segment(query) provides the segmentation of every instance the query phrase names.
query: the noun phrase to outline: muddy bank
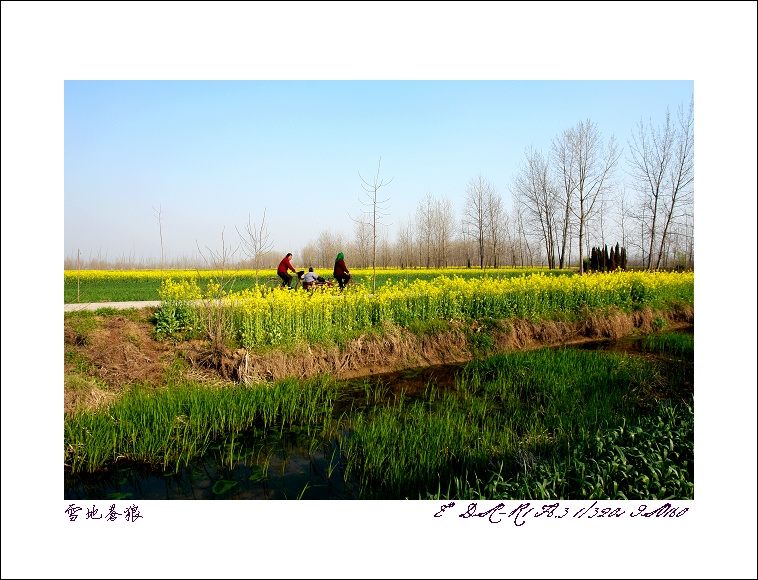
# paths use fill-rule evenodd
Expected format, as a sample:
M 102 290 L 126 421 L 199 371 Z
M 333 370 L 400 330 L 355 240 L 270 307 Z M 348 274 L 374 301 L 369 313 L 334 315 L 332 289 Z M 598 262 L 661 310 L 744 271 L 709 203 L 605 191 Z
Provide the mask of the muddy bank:
M 664 313 L 645 310 L 631 314 L 615 313 L 590 316 L 579 322 L 535 322 L 523 320 L 462 323 L 450 323 L 445 331 L 429 336 L 420 336 L 398 327 L 388 326 L 380 333 L 362 336 L 349 342 L 344 348 L 307 345 L 286 351 L 280 350 L 258 353 L 243 350 L 225 351 L 212 350 L 202 341 L 186 342 L 156 341 L 153 336 L 152 309 L 142 309 L 138 314 L 100 316 L 94 328 L 84 330 L 67 318 L 64 328 L 64 411 L 69 412 L 84 408 L 96 408 L 115 400 L 125 388 L 138 384 L 160 387 L 180 379 L 188 379 L 211 385 L 227 384 L 233 382 L 249 385 L 291 377 L 306 378 L 328 373 L 341 380 L 380 375 L 411 369 L 467 362 L 476 356 L 555 345 L 572 344 L 601 339 L 617 339 L 636 334 L 646 334 L 661 328 L 669 330 L 694 326 L 694 310 L 689 308 L 676 312 Z
M 352 341 L 343 349 L 307 345 L 289 352 L 274 351 L 263 354 L 257 354 L 240 349 L 233 353 L 211 356 L 197 345 L 187 349 L 185 354 L 195 367 L 215 368 L 224 377 L 246 384 L 251 384 L 291 377 L 306 378 L 321 374 L 328 373 L 341 380 L 389 373 L 405 369 L 465 362 L 480 354 L 487 354 L 602 339 L 616 340 L 634 334 L 647 334 L 662 326 L 669 330 L 694 326 L 694 313 L 692 309 L 671 313 L 659 313 L 649 309 L 631 314 L 617 312 L 603 316 L 593 314 L 583 321 L 572 323 L 547 321 L 533 322 L 525 320 L 499 321 L 486 327 L 478 323 L 451 325 L 450 330 L 431 336 L 420 337 L 401 327 L 387 327 L 380 336 L 362 336 Z

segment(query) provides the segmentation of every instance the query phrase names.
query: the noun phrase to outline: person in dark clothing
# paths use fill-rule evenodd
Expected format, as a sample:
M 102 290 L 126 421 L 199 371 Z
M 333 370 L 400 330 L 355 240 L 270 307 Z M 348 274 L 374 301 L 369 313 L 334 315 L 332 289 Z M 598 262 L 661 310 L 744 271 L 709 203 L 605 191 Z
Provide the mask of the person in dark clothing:
M 278 267 L 277 272 L 278 276 L 282 279 L 282 283 L 281 288 L 289 287 L 292 277 L 288 272 L 290 270 L 294 273 L 298 273 L 291 264 L 290 259 L 292 257 L 292 253 L 287 253 L 287 255 L 283 258 Z
M 352 275 L 345 264 L 344 255 L 341 251 L 337 256 L 335 262 L 333 273 L 334 277 L 338 282 L 340 289 L 344 289 L 345 285 L 350 279 Z

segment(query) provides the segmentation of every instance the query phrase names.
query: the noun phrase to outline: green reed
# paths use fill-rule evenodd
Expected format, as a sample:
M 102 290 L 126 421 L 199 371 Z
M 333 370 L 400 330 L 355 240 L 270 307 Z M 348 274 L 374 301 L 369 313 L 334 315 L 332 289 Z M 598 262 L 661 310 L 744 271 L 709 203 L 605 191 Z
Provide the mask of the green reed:
M 87 411 L 64 418 L 64 461 L 73 471 L 94 470 L 109 462 L 124 459 L 167 465 L 186 464 L 202 455 L 214 440 L 257 427 L 267 430 L 275 425 L 286 426 L 316 424 L 332 416 L 336 392 L 334 383 L 322 378 L 306 381 L 284 380 L 269 386 L 231 386 L 215 389 L 204 388 L 189 382 L 158 390 L 137 386 L 104 411 Z
M 641 341 L 641 347 L 644 351 L 670 354 L 690 357 L 694 356 L 694 335 L 690 333 L 670 332 L 671 333 L 653 334 L 645 336 Z
M 470 484 L 487 475 L 488 466 L 501 465 L 503 477 L 514 477 L 539 457 L 554 455 L 583 439 L 583 434 L 609 428 L 637 415 L 641 411 L 631 391 L 650 376 L 649 364 L 643 359 L 616 353 L 544 348 L 538 351 L 497 355 L 483 361 L 470 362 L 459 374 L 454 391 L 440 395 L 432 384 L 426 387 L 427 399 L 411 401 L 400 398 L 390 404 L 374 408 L 370 413 L 359 413 L 352 418 L 352 434 L 341 445 L 347 458 L 346 474 L 358 478 L 360 497 L 418 497 L 419 490 L 444 489 L 470 489 Z

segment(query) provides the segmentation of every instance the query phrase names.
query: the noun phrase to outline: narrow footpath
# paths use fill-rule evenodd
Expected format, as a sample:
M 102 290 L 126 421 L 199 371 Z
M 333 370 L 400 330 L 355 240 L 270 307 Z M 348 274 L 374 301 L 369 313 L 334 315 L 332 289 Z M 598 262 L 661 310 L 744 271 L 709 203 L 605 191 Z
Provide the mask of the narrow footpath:
M 162 303 L 157 300 L 155 301 L 142 301 L 120 302 L 108 302 L 86 303 L 64 304 L 64 312 L 71 312 L 83 310 L 96 310 L 102 308 L 124 309 L 137 308 L 136 309 L 153 306 L 158 306 Z

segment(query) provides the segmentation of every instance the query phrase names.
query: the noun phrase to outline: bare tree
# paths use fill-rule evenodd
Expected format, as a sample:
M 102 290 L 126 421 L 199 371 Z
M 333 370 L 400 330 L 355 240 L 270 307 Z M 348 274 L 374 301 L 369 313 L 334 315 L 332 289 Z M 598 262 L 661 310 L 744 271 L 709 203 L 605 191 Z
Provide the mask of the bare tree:
M 449 248 L 452 241 L 455 220 L 451 202 L 447 197 L 441 199 L 436 203 L 434 216 L 435 232 L 435 243 L 437 255 L 437 266 L 444 268 L 448 267 L 448 258 Z
M 580 274 L 584 273 L 583 255 L 587 224 L 599 207 L 598 200 L 602 198 L 610 187 L 610 180 L 619 158 L 616 148 L 615 138 L 611 137 L 607 147 L 604 146 L 602 136 L 594 123 L 588 119 L 579 123 L 573 128 L 564 132 L 562 149 L 566 151 L 567 157 L 571 164 L 567 173 L 567 189 L 575 199 L 575 203 L 571 205 L 571 211 L 578 223 L 579 269 Z
M 691 269 L 694 268 L 694 214 L 687 214 L 685 217 L 685 230 L 687 238 L 687 253 L 688 257 L 687 262 L 687 267 Z
M 551 182 L 549 175 L 549 164 L 540 152 L 536 152 L 530 148 L 525 154 L 525 160 L 520 167 L 519 172 L 514 179 L 514 197 L 516 202 L 523 210 L 523 218 L 539 236 L 545 249 L 549 268 L 553 270 L 556 266 L 556 252 L 559 220 L 558 209 L 560 201 L 555 188 Z M 566 231 L 564 229 L 563 236 L 560 262 L 563 266 L 562 254 L 565 249 Z
M 222 229 L 221 238 L 221 251 L 215 251 L 207 247 L 208 255 L 203 254 L 198 245 L 198 252 L 209 268 L 220 271 L 219 278 L 213 285 L 209 284 L 200 310 L 201 324 L 206 337 L 210 342 L 211 350 L 208 354 L 212 363 L 221 367 L 221 361 L 225 351 L 226 344 L 231 334 L 231 315 L 228 308 L 224 307 L 223 298 L 232 288 L 235 278 L 226 279 L 226 273 L 239 246 L 233 249 L 225 244 L 224 234 Z
M 389 227 L 381 223 L 378 235 L 378 244 L 377 249 L 378 259 L 377 263 L 384 268 L 391 266 L 392 252 L 391 253 L 392 247 L 389 238 Z
M 461 248 L 463 251 L 466 267 L 471 267 L 472 259 L 474 256 L 478 255 L 478 242 L 477 235 L 470 223 L 464 218 L 462 218 L 460 226 L 460 232 Z
M 398 262 L 401 267 L 409 267 L 413 264 L 415 265 L 413 253 L 413 248 L 414 236 L 412 222 L 409 217 L 408 221 L 401 221 L 398 228 L 397 239 L 396 245 Z
M 320 254 L 314 241 L 310 241 L 300 250 L 300 254 L 303 264 L 315 267 L 328 265 L 328 262 L 324 264 L 320 262 Z
M 627 233 L 630 214 L 629 202 L 627 196 L 625 187 L 624 189 L 623 187 L 618 198 L 618 211 L 615 216 L 616 220 L 616 224 L 619 230 L 621 241 L 621 246 L 625 248 L 628 252 L 628 235 Z
M 161 278 L 163 278 L 164 262 L 164 249 L 162 231 L 162 221 L 161 217 L 162 213 L 162 208 L 160 205 L 157 210 L 153 207 L 155 212 L 159 227 L 159 231 L 161 252 Z
M 371 252 L 372 237 L 372 233 L 368 223 L 368 216 L 364 214 L 359 220 L 355 222 L 355 248 L 358 254 L 360 267 L 367 267 L 369 260 L 369 256 Z
M 417 236 L 424 261 L 424 265 L 427 269 L 431 267 L 431 258 L 433 246 L 433 241 L 435 229 L 434 223 L 435 215 L 435 202 L 430 192 L 419 202 L 416 212 L 416 226 Z
M 510 211 L 505 211 L 503 247 L 503 265 L 514 266 L 516 263 L 516 250 L 518 246 L 518 236 L 516 231 L 517 227 L 517 215 L 514 202 L 514 204 Z
M 265 220 L 266 214 L 266 208 L 264 208 L 263 216 L 259 227 L 251 222 L 250 214 L 246 228 L 246 237 L 236 229 L 242 244 L 245 255 L 253 261 L 255 272 L 255 283 L 258 284 L 258 276 L 261 259 L 272 250 L 273 244 L 270 239 L 270 234 Z
M 455 220 L 450 200 L 446 198 L 438 199 L 434 198 L 431 193 L 427 193 L 417 206 L 415 223 L 420 254 L 423 258 L 423 264 L 426 268 L 447 266 L 448 254 L 454 228 Z
M 319 233 L 316 243 L 316 247 L 318 252 L 318 260 L 320 264 L 327 265 L 333 267 L 336 255 L 343 250 L 344 242 L 342 235 L 339 233 L 335 233 L 329 230 L 324 230 Z
M 365 206 L 369 207 L 368 216 L 370 217 L 370 221 L 363 222 L 371 227 L 373 246 L 373 257 L 372 261 L 373 273 L 373 290 L 376 291 L 376 272 L 377 242 L 379 235 L 378 226 L 387 226 L 382 221 L 386 216 L 387 209 L 385 205 L 390 199 L 379 199 L 379 190 L 392 182 L 393 177 L 389 182 L 385 183 L 383 179 L 380 179 L 381 158 L 380 157 L 376 175 L 371 183 L 367 182 L 359 173 L 359 176 L 363 182 L 362 186 L 366 195 L 366 200 L 360 200 Z M 362 220 L 351 218 L 354 221 L 358 222 Z
M 528 265 L 533 265 L 533 253 L 529 241 L 525 226 L 524 209 L 518 205 L 515 208 L 516 213 L 515 218 L 515 226 L 517 242 L 517 247 L 514 251 L 514 255 L 513 262 L 515 266 L 518 260 L 521 267 Z
M 80 286 L 80 251 L 81 250 L 77 249 L 77 302 L 80 302 L 81 297 Z
M 465 233 L 475 239 L 478 247 L 479 267 L 484 269 L 485 251 L 485 244 L 487 240 L 488 214 L 488 205 L 490 198 L 491 185 L 479 174 L 475 179 L 471 179 L 468 184 L 466 194 L 466 205 L 463 213 L 462 228 Z
M 600 246 L 604 246 L 607 242 L 606 229 L 606 219 L 605 221 L 607 202 L 608 202 L 607 198 L 601 198 L 599 201 L 599 207 L 595 218 L 592 223 L 599 232 Z M 588 254 L 592 251 L 589 249 Z
M 672 126 L 668 109 L 663 127 L 653 127 L 651 121 L 646 128 L 641 120 L 635 136 L 634 132 L 629 144 L 631 153 L 629 161 L 632 168 L 632 174 L 644 198 L 646 219 L 642 226 L 648 237 L 647 269 L 659 268 L 664 257 L 664 250 L 671 227 L 678 219 L 686 215 L 688 207 L 692 202 L 692 188 L 694 181 L 694 100 L 691 100 L 687 111 L 680 105 L 677 128 Z
M 487 233 L 489 245 L 489 249 L 492 257 L 492 266 L 497 269 L 500 265 L 500 252 L 505 235 L 504 228 L 507 217 L 504 210 L 501 197 L 493 187 L 490 187 L 487 192 L 486 215 Z
M 560 218 L 556 219 L 560 234 L 558 256 L 560 270 L 571 263 L 567 258 L 567 252 L 570 253 L 571 239 L 569 233 L 572 229 L 571 222 L 572 206 L 574 202 L 575 185 L 578 179 L 575 173 L 577 166 L 574 156 L 577 152 L 576 148 L 572 146 L 571 130 L 565 130 L 560 138 L 554 139 L 552 145 L 552 162 L 561 193 L 560 212 Z

